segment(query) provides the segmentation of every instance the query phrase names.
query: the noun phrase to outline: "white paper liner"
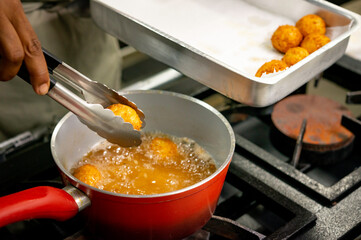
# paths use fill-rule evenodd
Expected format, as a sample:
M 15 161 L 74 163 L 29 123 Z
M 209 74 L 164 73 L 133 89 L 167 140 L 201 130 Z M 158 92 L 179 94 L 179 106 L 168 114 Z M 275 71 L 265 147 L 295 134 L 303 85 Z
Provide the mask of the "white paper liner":
M 161 32 L 165 33 L 173 38 L 186 44 L 209 56 L 214 60 L 243 75 L 253 77 L 259 68 L 266 62 L 276 59 L 282 59 L 283 55 L 273 48 L 270 40 L 273 33 L 280 25 L 295 25 L 295 21 L 280 15 L 253 6 L 243 1 L 237 0 L 207 1 L 209 0 L 174 0 L 170 1 L 164 0 L 140 0 L 134 1 L 116 0 L 106 0 L 107 5 L 120 10 L 130 16 L 140 21 L 148 24 Z M 327 29 L 327 34 L 331 39 L 343 32 L 342 27 L 338 29 Z M 183 7 L 179 11 L 179 6 Z

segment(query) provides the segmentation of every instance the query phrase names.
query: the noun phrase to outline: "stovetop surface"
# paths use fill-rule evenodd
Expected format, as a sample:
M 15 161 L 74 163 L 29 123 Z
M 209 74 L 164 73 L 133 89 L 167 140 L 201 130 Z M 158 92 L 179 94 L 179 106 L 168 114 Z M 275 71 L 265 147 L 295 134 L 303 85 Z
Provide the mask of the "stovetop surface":
M 185 77 L 159 87 L 159 89 L 174 91 L 190 95 L 208 102 L 221 111 L 231 123 L 236 135 L 236 149 L 214 218 L 204 228 L 187 239 L 236 239 L 241 236 L 245 239 L 335 239 L 339 238 L 348 239 L 354 239 L 361 234 L 361 216 L 359 209 L 361 205 L 361 195 L 359 167 L 360 163 L 360 149 L 356 147 L 350 157 L 344 161 L 335 165 L 325 166 L 310 166 L 306 168 L 295 168 L 289 164 L 291 156 L 280 152 L 269 139 L 271 132 L 270 114 L 273 106 L 261 109 L 248 108 L 223 97 L 212 90 Z M 45 133 L 43 137 L 8 155 L 1 161 L 0 176 L 0 194 L 4 195 L 39 185 L 62 186 L 56 167 L 52 160 L 49 143 L 51 127 Z M 24 221 L 0 229 L 0 239 L 91 239 L 84 230 L 84 224 L 76 217 L 66 222 L 59 222 L 45 219 Z M 305 87 L 295 93 L 304 93 Z M 234 230 L 237 234 L 228 234 Z M 224 229 L 233 229 L 228 231 L 224 232 Z M 183 88 L 179 86 L 188 86 Z
M 209 103 L 221 112 L 231 123 L 236 136 L 236 149 L 214 217 L 208 222 L 204 228 L 187 239 L 211 240 L 234 239 L 361 239 L 361 151 L 360 136 L 356 136 L 351 154 L 340 162 L 325 166 L 310 164 L 301 152 L 300 163 L 296 168 L 290 164 L 293 148 L 286 152 L 279 149 L 271 139 L 273 128 L 270 116 L 274 106 L 262 108 L 251 108 L 227 99 L 214 91 L 182 75 L 176 79 L 158 86 L 156 88 L 190 95 Z M 0 196 L 42 185 L 63 188 L 59 174 L 51 156 L 49 140 L 54 126 L 43 126 L 33 131 L 44 133 L 40 137 L 9 153 L 0 157 Z M 67 239 L 88 240 L 92 239 L 84 229 L 84 222 L 77 216 L 65 222 L 43 219 L 29 220 L 11 224 L 0 229 L 0 239 L 10 240 L 37 239 Z M 336 64 L 323 72 L 323 80 L 315 79 L 292 94 L 313 94 L 324 87 L 323 83 L 336 86 L 348 91 L 356 91 L 361 89 L 360 75 Z M 142 65 L 129 68 L 124 75 L 124 88 L 143 77 L 138 74 L 151 75 L 167 68 L 164 64 L 146 60 Z M 332 1 L 338 5 L 349 1 Z M 355 117 L 361 117 L 361 111 L 356 111 Z

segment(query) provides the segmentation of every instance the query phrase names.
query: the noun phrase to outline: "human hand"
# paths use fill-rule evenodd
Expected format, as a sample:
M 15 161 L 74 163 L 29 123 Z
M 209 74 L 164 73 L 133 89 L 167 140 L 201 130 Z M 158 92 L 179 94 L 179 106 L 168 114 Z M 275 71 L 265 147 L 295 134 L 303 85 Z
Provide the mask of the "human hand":
M 31 83 L 35 92 L 40 95 L 43 95 L 47 93 L 50 85 L 49 79 L 49 75 L 40 42 L 37 37 L 24 12 L 20 0 L 0 0 L 0 77 L 0 81 L 7 81 L 12 79 L 18 72 L 23 61 L 29 73 Z

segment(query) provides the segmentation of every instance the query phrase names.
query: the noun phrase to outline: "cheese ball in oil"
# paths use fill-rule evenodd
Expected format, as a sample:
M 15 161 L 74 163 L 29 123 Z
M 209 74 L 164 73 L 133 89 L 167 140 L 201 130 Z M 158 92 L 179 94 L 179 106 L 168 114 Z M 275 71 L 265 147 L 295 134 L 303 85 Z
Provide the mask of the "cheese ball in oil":
M 177 146 L 171 139 L 164 137 L 154 137 L 156 138 L 152 139 L 150 146 L 152 151 L 156 157 L 162 160 L 172 159 L 172 158 L 177 156 L 178 155 L 178 151 Z
M 299 29 L 294 26 L 288 25 L 281 25 L 283 26 L 279 26 L 273 34 L 271 38 L 271 41 L 274 48 L 283 53 L 285 53 L 288 49 L 299 46 L 303 38 L 303 36 L 299 30 Z
M 302 42 L 300 46 L 301 47 L 307 50 L 309 53 L 310 54 L 317 50 L 331 41 L 328 37 L 322 34 L 313 33 L 308 35 L 307 35 Z
M 260 67 L 255 75 L 257 77 L 261 77 L 264 73 L 267 74 L 268 74 L 284 70 L 288 67 L 286 63 L 284 61 L 280 60 L 272 60 L 270 61 L 265 63 Z
M 313 14 L 310 14 L 303 17 L 296 22 L 296 26 L 300 31 L 304 37 L 308 35 L 313 33 L 322 34 L 324 35 L 326 32 L 326 24 L 324 20 L 320 17 L 317 15 Z
M 122 117 L 124 121 L 132 124 L 134 129 L 136 130 L 140 130 L 142 126 L 142 122 L 140 118 L 135 110 L 129 106 L 118 103 L 119 104 L 113 104 L 106 108 L 109 109 L 116 115 Z
M 97 183 L 100 181 L 102 177 L 100 172 L 94 165 L 90 164 L 86 164 L 82 166 L 81 166 L 76 169 L 75 170 L 73 174 L 74 177 L 87 184 L 94 187 L 97 187 Z
M 298 47 L 294 47 L 296 48 L 291 48 L 287 51 L 282 59 L 288 66 L 291 66 L 295 64 L 303 59 L 309 55 L 308 51 L 304 48 Z

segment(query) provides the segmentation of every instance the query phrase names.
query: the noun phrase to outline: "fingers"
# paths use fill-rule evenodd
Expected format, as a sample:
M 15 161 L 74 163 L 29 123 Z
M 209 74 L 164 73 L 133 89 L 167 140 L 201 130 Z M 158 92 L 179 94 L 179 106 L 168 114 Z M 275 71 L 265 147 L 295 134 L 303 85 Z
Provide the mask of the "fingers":
M 44 95 L 48 92 L 50 84 L 49 80 L 49 76 L 45 59 L 41 47 L 39 40 L 31 37 L 26 39 L 27 43 L 26 41 L 24 48 L 24 61 L 29 73 L 31 83 L 35 92 L 40 95 Z
M 12 20 L 13 25 L 17 32 L 22 43 L 24 51 L 24 61 L 27 68 L 30 76 L 30 80 L 35 92 L 40 95 L 43 95 L 47 93 L 50 85 L 49 76 L 45 59 L 42 51 L 40 42 L 37 37 L 32 27 L 26 17 L 22 9 L 17 12 Z
M 40 41 L 39 41 L 22 8 L 20 1 L 14 1 L 12 0 L 10 4 L 5 6 L 10 6 L 11 11 L 4 12 L 7 18 L 11 25 L 12 29 L 8 26 L 4 31 L 0 30 L 0 43 L 2 47 L 1 58 L 5 58 L 5 60 L 1 59 L 0 66 L 1 64 L 0 70 L 2 68 L 6 79 L 13 75 L 14 71 L 18 72 L 22 61 L 18 63 L 19 59 L 23 60 L 29 73 L 31 83 L 35 92 L 40 95 L 43 95 L 47 93 L 50 85 L 49 76 L 45 59 L 41 47 Z M 1 40 L 1 35 L 9 35 L 2 38 L 5 40 Z M 9 36 L 13 39 L 17 39 L 16 41 L 12 41 Z M 19 44 L 22 50 L 20 51 Z M 12 67 L 8 68 L 9 64 Z
M 14 28 L 8 19 L 0 17 L 0 26 L 2 26 L 0 33 L 0 81 L 7 81 L 12 79 L 16 75 L 19 70 L 22 63 L 24 57 L 24 53 L 22 44 Z

